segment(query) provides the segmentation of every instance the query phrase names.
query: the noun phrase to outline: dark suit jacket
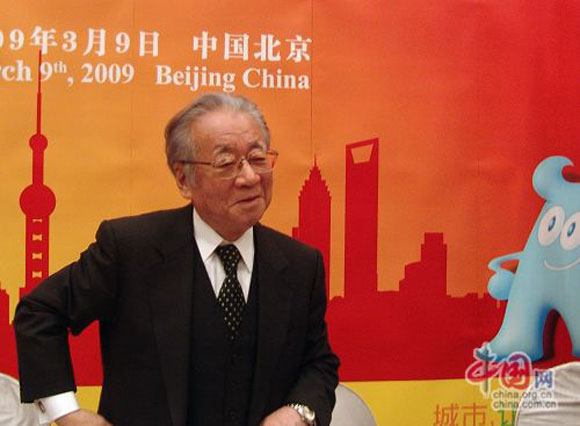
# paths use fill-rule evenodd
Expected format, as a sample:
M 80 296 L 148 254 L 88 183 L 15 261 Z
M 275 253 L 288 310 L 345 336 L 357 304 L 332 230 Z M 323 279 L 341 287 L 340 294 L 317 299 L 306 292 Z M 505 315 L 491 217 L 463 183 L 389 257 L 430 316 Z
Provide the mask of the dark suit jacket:
M 75 389 L 67 341 L 67 328 L 77 335 L 94 320 L 100 321 L 100 327 L 104 377 L 99 411 L 115 425 L 184 425 L 186 420 L 190 337 L 191 299 L 196 246 L 192 230 L 192 207 L 188 207 L 102 222 L 95 241 L 81 256 L 79 260 L 49 277 L 18 304 L 15 320 L 18 348 L 22 398 L 24 402 Z M 300 402 L 314 409 L 320 425 L 328 425 L 334 402 L 334 390 L 337 384 L 338 360 L 329 348 L 324 317 L 326 305 L 323 262 L 319 252 L 262 225 L 256 225 L 254 234 L 259 285 L 258 341 L 256 363 L 249 413 L 249 425 L 256 425 L 268 414 L 288 402 Z

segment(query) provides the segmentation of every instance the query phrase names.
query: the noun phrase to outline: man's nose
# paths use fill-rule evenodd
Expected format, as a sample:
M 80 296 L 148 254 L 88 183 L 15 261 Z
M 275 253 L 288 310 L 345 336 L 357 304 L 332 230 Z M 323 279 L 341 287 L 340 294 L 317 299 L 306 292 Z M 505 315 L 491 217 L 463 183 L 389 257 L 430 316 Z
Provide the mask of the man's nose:
M 242 159 L 239 172 L 237 178 L 236 176 L 236 180 L 243 184 L 249 185 L 253 185 L 257 183 L 260 179 L 260 174 L 256 173 L 250 164 L 246 159 Z

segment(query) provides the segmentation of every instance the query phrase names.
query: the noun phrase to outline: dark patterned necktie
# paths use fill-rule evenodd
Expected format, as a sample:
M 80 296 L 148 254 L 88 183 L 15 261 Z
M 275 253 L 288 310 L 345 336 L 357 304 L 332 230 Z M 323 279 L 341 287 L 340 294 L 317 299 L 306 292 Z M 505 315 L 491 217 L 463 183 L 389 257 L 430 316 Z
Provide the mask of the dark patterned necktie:
M 231 245 L 220 246 L 216 248 L 216 252 L 220 259 L 224 267 L 226 273 L 226 277 L 220 290 L 218 297 L 218 303 L 222 309 L 226 324 L 230 332 L 229 336 L 232 341 L 238 333 L 242 318 L 245 305 L 245 301 L 242 289 L 237 277 L 237 268 L 241 256 L 238 250 L 235 246 Z

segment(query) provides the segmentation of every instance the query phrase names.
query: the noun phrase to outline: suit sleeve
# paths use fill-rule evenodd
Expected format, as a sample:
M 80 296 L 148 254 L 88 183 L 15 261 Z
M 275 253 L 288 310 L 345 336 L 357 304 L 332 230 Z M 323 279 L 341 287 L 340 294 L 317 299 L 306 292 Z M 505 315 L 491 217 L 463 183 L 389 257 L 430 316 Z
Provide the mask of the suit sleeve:
M 335 402 L 335 389 L 338 384 L 338 371 L 339 361 L 337 357 L 331 350 L 328 340 L 327 326 L 324 318 L 326 310 L 326 290 L 324 268 L 322 257 L 319 251 L 316 251 L 316 265 L 310 301 L 307 339 L 303 355 L 299 377 L 287 398 L 287 403 L 301 403 L 314 410 L 316 414 L 317 424 L 321 426 L 328 426 L 330 421 Z
M 103 222 L 97 232 L 96 241 L 80 256 L 79 260 L 48 277 L 30 294 L 22 298 L 17 307 L 14 323 L 17 345 L 22 402 L 31 402 L 36 399 L 57 394 L 76 389 L 68 342 L 68 333 L 78 334 L 94 320 L 106 320 L 112 316 L 114 311 L 117 276 L 116 247 L 112 228 L 108 222 Z

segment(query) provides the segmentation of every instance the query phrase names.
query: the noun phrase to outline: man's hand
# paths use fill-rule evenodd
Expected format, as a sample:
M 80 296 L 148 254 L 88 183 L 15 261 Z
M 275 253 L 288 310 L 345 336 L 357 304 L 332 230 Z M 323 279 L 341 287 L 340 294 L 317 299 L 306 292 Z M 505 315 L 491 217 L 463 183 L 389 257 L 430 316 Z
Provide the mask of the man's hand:
M 55 423 L 59 426 L 113 426 L 105 418 L 97 414 L 87 410 L 82 409 L 70 413 L 57 419 L 56 419 Z
M 306 424 L 302 421 L 300 416 L 297 411 L 290 407 L 285 406 L 280 408 L 273 412 L 269 415 L 261 422 L 260 426 L 306 426 Z

